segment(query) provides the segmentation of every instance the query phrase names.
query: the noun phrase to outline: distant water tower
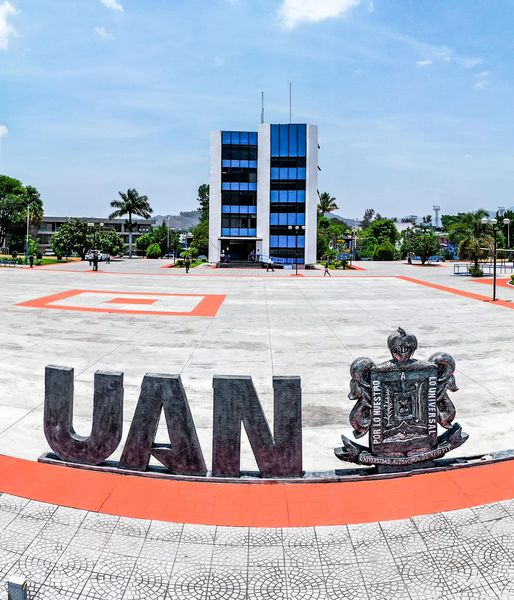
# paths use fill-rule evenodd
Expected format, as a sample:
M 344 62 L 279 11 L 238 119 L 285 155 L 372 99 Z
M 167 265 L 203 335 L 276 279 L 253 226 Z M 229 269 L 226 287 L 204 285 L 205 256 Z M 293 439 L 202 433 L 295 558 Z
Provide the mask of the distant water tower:
M 434 205 L 433 208 L 435 214 L 434 225 L 437 229 L 438 228 L 440 227 L 439 214 L 441 207 L 438 205 Z

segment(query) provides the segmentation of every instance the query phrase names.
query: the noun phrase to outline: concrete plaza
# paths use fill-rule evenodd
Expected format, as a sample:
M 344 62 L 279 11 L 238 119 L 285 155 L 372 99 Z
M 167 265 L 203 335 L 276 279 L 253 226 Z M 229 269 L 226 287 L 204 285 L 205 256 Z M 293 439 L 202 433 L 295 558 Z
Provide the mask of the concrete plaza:
M 323 277 L 322 271 L 304 271 L 302 277 L 294 277 L 294 271 L 226 270 L 198 267 L 186 276 L 182 270 L 163 268 L 163 261 L 127 260 L 100 266 L 100 271 L 94 274 L 87 263 L 76 263 L 29 270 L 0 269 L 2 334 L 2 375 L 0 379 L 0 453 L 35 460 L 48 448 L 42 431 L 44 369 L 49 363 L 75 368 L 75 429 L 86 436 L 90 426 L 94 373 L 98 370 L 124 371 L 126 435 L 145 372 L 181 374 L 208 467 L 211 461 L 212 375 L 251 375 L 270 421 L 272 417 L 272 375 L 299 375 L 302 379 L 304 434 L 304 468 L 310 472 L 342 467 L 332 453 L 342 433 L 351 434 L 348 418 L 352 403 L 347 399 L 350 363 L 358 356 L 368 356 L 377 362 L 388 359 L 386 336 L 399 326 L 418 335 L 417 358 L 426 358 L 435 351 L 448 351 L 457 361 L 456 380 L 461 391 L 450 395 L 457 408 L 457 419 L 471 438 L 459 451 L 468 456 L 514 447 L 514 397 L 510 380 L 514 354 L 512 330 L 514 315 L 507 302 L 500 306 L 458 293 L 490 296 L 490 285 L 480 285 L 468 278 L 454 276 L 451 263 L 425 268 L 396 263 L 359 263 L 367 270 L 332 272 L 332 277 Z M 256 467 L 244 435 L 242 468 L 251 470 Z M 195 308 L 205 297 L 219 297 L 205 314 Z M 498 287 L 500 299 L 514 300 L 514 288 Z M 449 287 L 455 292 L 443 291 L 430 285 Z M 166 441 L 166 431 L 162 427 L 159 441 Z M 36 299 L 32 306 L 19 305 Z
M 395 263 L 361 263 L 365 270 L 336 273 L 324 278 L 322 271 L 308 271 L 295 278 L 292 271 L 193 269 L 187 277 L 181 269 L 165 269 L 162 261 L 130 260 L 101 266 L 97 274 L 84 262 L 42 268 L 0 270 L 2 330 L 2 375 L 0 379 L 0 454 L 34 460 L 48 448 L 43 432 L 44 367 L 49 364 L 67 365 L 75 369 L 74 425 L 79 434 L 87 435 L 90 429 L 94 373 L 98 370 L 124 371 L 126 436 L 145 372 L 181 374 L 208 467 L 210 465 L 213 374 L 251 374 L 270 422 L 272 418 L 272 375 L 300 375 L 303 389 L 304 468 L 310 472 L 344 467 L 332 454 L 342 432 L 350 435 L 348 390 L 350 362 L 362 354 L 379 361 L 388 359 L 386 336 L 399 325 L 418 336 L 418 359 L 443 349 L 456 357 L 458 392 L 451 395 L 457 409 L 457 418 L 471 438 L 458 452 L 466 456 L 514 447 L 514 399 L 510 383 L 514 352 L 512 333 L 514 288 L 499 286 L 500 304 L 489 303 L 491 285 L 453 276 L 451 264 L 424 268 Z M 352 525 L 270 528 L 197 525 L 135 519 L 42 503 L 0 494 L 0 587 L 15 574 L 28 579 L 31 600 L 247 599 L 296 600 L 469 598 L 506 600 L 514 597 L 514 511 L 512 500 L 399 520 Z M 243 469 L 255 469 L 248 442 L 243 434 Z M 167 442 L 167 432 L 161 423 L 157 441 Z M 2 472 L 4 486 L 10 477 Z

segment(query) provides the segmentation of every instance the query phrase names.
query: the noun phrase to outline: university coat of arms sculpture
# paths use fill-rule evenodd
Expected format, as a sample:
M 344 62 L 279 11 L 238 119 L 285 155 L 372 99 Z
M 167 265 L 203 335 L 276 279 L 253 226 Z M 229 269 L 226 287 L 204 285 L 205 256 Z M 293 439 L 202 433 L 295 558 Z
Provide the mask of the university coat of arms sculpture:
M 377 365 L 369 358 L 357 358 L 350 367 L 351 378 L 349 399 L 356 402 L 350 414 L 350 420 L 355 438 L 360 439 L 369 432 L 369 447 L 358 444 L 342 435 L 343 446 L 334 450 L 339 459 L 364 465 L 375 465 L 379 472 L 391 472 L 433 466 L 436 459 L 464 443 L 469 438 L 458 423 L 453 423 L 456 412 L 447 392 L 458 390 L 454 379 L 455 361 L 448 353 L 435 353 L 426 361 L 419 361 L 412 358 L 417 346 L 417 338 L 400 328 L 388 337 L 388 346 L 393 359 Z M 437 435 L 438 423 L 446 430 L 442 435 Z

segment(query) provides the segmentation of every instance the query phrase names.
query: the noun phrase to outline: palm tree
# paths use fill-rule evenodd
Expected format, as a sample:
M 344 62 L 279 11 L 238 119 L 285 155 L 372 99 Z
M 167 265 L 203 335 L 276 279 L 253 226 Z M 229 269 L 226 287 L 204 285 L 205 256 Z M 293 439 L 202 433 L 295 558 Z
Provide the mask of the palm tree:
M 457 223 L 453 224 L 450 228 L 448 233 L 450 241 L 458 244 L 458 251 L 461 259 L 473 261 L 475 272 L 479 271 L 479 260 L 487 257 L 490 253 L 493 242 L 492 237 L 485 229 L 480 219 L 488 216 L 487 211 L 480 209 L 476 211 L 463 214 Z
M 336 203 L 336 198 L 331 196 L 329 192 L 318 193 L 319 199 L 318 207 L 318 211 L 323 217 L 327 212 L 331 212 L 339 208 Z
M 128 189 L 126 193 L 118 192 L 122 200 L 113 200 L 110 206 L 117 209 L 109 215 L 109 219 L 120 218 L 127 215 L 126 225 L 129 231 L 129 257 L 132 258 L 132 233 L 136 224 L 132 222 L 132 216 L 135 215 L 146 219 L 150 217 L 153 210 L 150 206 L 147 195 L 140 196 L 136 189 Z

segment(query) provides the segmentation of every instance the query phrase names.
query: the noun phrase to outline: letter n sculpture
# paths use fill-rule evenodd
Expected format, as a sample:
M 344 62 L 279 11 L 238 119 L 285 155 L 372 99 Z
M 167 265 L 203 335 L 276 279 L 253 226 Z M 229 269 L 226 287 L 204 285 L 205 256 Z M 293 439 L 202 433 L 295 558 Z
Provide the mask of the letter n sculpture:
M 343 446 L 334 450 L 339 459 L 364 465 L 374 465 L 379 473 L 400 471 L 437 466 L 434 461 L 465 442 L 469 438 L 458 423 L 453 423 L 456 412 L 447 392 L 458 390 L 454 380 L 455 360 L 446 353 L 435 353 L 426 361 L 411 359 L 417 347 L 417 338 L 400 328 L 388 337 L 388 346 L 393 359 L 377 365 L 369 358 L 357 358 L 350 367 L 351 378 L 349 399 L 356 402 L 350 414 L 354 437 L 358 439 L 369 433 L 369 447 L 362 446 L 342 435 Z M 447 431 L 437 436 L 438 423 Z

